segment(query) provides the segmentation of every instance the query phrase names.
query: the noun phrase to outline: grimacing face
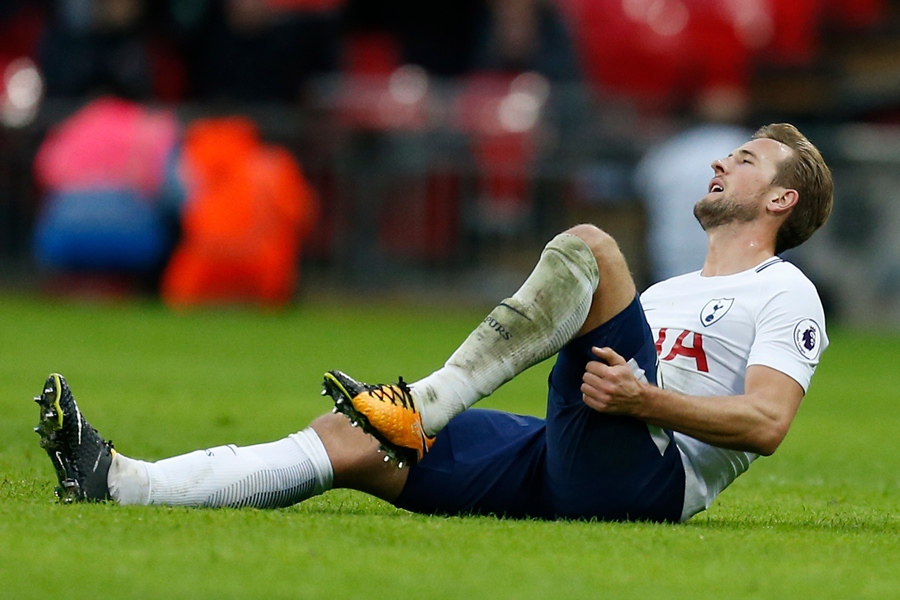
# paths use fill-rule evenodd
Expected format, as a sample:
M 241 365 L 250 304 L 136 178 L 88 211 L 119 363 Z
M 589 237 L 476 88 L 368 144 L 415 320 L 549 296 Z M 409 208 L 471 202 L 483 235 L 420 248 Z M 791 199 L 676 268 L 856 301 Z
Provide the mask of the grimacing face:
M 764 212 L 766 203 L 774 194 L 776 198 L 781 188 L 775 188 L 772 184 L 779 164 L 791 154 L 792 150 L 784 144 L 768 138 L 759 138 L 746 143 L 725 158 L 715 160 L 712 164 L 714 175 L 708 186 L 708 193 L 694 206 L 694 214 L 705 231 L 730 223 L 751 222 Z

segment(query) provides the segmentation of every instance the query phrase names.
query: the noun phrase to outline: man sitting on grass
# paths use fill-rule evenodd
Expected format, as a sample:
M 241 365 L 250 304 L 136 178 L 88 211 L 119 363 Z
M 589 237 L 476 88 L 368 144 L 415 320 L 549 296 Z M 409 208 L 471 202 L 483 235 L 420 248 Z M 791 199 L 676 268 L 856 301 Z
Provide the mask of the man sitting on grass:
M 828 219 L 834 198 L 831 174 L 817 149 L 790 124 L 764 126 L 731 155 L 713 162 L 714 177 L 693 212 L 708 236 L 708 251 L 702 270 L 656 284 L 639 297 L 627 266 L 613 238 L 592 225 L 578 225 L 550 240 L 524 286 L 494 309 L 438 371 L 415 383 L 366 385 L 336 370 L 325 374 L 324 391 L 335 400 L 335 413 L 319 417 L 308 428 L 275 442 L 247 447 L 223 446 L 149 463 L 118 454 L 83 418 L 63 377 L 53 373 L 40 394 L 41 420 L 37 430 L 57 472 L 62 500 L 114 500 L 123 504 L 284 507 L 339 486 L 365 491 L 413 512 L 448 514 L 493 514 L 513 517 L 682 521 L 703 510 L 760 455 L 772 454 L 786 435 L 827 342 L 822 305 L 811 281 L 778 254 L 805 241 Z M 546 419 L 469 408 L 519 373 L 558 352 L 550 378 Z

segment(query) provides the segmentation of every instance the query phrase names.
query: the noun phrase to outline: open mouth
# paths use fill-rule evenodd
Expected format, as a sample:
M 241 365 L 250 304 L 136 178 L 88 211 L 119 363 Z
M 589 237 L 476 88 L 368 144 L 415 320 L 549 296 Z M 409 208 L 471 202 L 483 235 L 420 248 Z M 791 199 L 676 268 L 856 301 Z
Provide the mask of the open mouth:
M 723 186 L 719 183 L 716 181 L 712 181 L 710 184 L 708 191 L 711 192 L 723 192 L 724 190 Z

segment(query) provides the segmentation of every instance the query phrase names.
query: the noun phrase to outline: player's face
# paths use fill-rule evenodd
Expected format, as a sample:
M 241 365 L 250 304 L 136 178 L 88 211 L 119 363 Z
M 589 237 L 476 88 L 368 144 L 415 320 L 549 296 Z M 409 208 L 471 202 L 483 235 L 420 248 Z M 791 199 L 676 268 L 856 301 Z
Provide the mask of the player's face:
M 790 155 L 791 149 L 779 142 L 766 138 L 761 138 L 747 142 L 728 156 L 714 161 L 711 165 L 715 173 L 709 184 L 708 193 L 694 206 L 694 214 L 705 230 L 729 223 L 752 221 L 765 212 L 765 205 L 772 194 L 777 194 L 772 182 L 777 172 L 778 165 Z

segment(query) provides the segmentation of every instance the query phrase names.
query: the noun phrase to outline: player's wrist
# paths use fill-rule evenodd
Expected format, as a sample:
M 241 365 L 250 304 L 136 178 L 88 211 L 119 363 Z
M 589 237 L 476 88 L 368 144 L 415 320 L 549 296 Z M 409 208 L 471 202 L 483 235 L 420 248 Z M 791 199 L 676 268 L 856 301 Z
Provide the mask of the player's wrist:
M 640 392 L 633 406 L 633 412 L 631 416 L 646 421 L 651 421 L 659 416 L 659 410 L 664 392 L 661 388 L 649 383 L 640 382 Z

